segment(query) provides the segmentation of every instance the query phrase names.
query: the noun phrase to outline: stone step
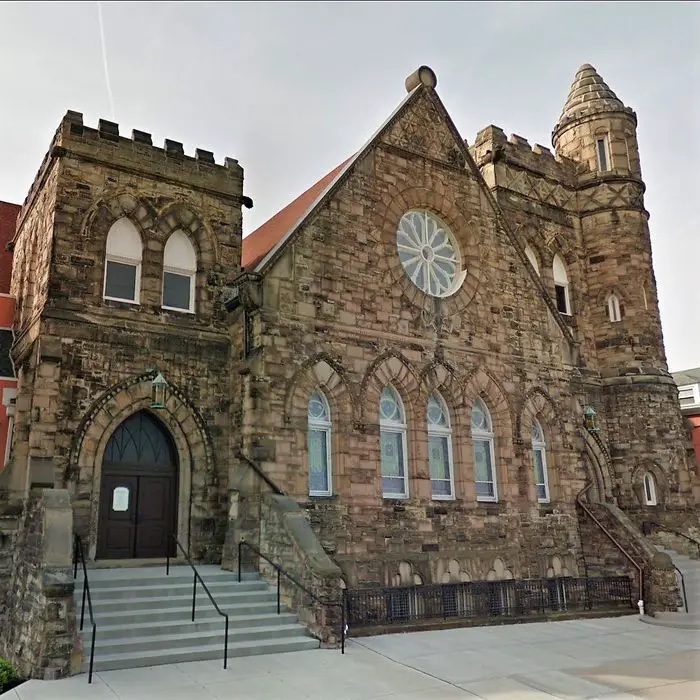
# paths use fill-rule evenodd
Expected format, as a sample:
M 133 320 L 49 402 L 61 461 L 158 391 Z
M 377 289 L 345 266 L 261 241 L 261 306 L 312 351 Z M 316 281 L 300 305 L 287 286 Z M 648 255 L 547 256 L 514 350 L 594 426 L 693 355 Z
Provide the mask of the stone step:
M 100 655 L 95 657 L 94 671 L 101 671 L 123 669 L 206 660 L 220 660 L 223 664 L 223 652 L 222 639 L 216 644 L 185 647 L 173 650 L 154 650 L 149 652 Z M 259 640 L 253 645 L 248 642 L 229 643 L 228 652 L 229 658 L 266 654 L 310 650 L 319 648 L 319 641 L 310 637 L 299 635 L 281 639 Z M 87 672 L 89 665 L 89 638 L 88 640 L 87 653 L 81 668 L 82 672 Z
M 90 582 L 90 592 L 94 596 L 99 594 L 100 598 L 115 600 L 136 597 L 141 598 L 152 597 L 156 598 L 167 597 L 176 597 L 186 595 L 191 597 L 194 585 L 192 580 L 187 581 L 181 580 L 176 582 L 164 581 L 146 585 L 98 586 L 94 587 Z M 255 581 L 251 580 L 240 583 L 222 578 L 222 580 L 205 580 L 205 584 L 215 598 L 219 593 L 269 592 L 270 588 L 266 582 L 261 580 Z M 201 582 L 197 582 L 196 591 L 206 594 Z M 76 588 L 82 593 L 83 585 L 79 584 Z
M 87 568 L 90 589 L 106 585 L 112 587 L 123 585 L 131 586 L 138 585 L 158 585 L 170 581 L 187 580 L 192 581 L 194 575 L 190 566 L 174 565 L 170 567 L 170 574 L 166 575 L 165 566 L 158 566 L 135 568 Z M 215 565 L 197 565 L 197 572 L 207 583 L 211 580 L 220 578 L 237 582 L 237 573 L 225 570 Z M 242 572 L 242 581 L 258 581 L 262 578 L 258 574 L 251 572 Z M 77 580 L 81 581 L 83 577 L 82 570 L 79 566 Z
M 663 613 L 657 613 L 654 617 L 648 616 L 641 617 L 642 622 L 652 625 L 682 629 L 700 630 L 700 614 L 695 613 L 673 612 L 667 612 Z

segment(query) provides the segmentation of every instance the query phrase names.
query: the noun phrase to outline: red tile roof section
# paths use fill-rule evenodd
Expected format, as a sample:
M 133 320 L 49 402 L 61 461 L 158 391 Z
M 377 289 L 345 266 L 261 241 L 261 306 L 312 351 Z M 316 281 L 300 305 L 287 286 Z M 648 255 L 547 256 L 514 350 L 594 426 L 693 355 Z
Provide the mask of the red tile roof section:
M 257 229 L 242 240 L 242 266 L 247 269 L 255 267 L 291 230 L 309 210 L 345 167 L 354 156 L 352 156 L 325 176 Z
M 9 294 L 12 271 L 12 253 L 6 249 L 8 242 L 12 240 L 15 234 L 15 230 L 17 218 L 21 209 L 20 205 L 0 201 L 0 293 Z

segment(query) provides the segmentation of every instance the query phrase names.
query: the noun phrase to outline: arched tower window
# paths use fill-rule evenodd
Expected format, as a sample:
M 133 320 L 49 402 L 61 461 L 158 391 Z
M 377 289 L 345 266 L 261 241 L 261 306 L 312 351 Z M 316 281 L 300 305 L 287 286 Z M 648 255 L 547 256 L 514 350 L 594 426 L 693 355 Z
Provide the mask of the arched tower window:
M 563 314 L 571 315 L 570 289 L 568 276 L 566 266 L 561 258 L 557 253 L 553 260 L 553 273 L 555 289 L 556 303 L 558 311 Z
M 328 403 L 322 391 L 317 390 L 312 393 L 308 403 L 308 430 L 307 437 L 309 484 L 309 494 L 313 496 L 328 496 L 332 494 L 331 445 L 331 417 Z
M 618 298 L 615 294 L 610 294 L 607 299 L 607 305 L 609 320 L 612 322 L 618 322 L 622 320 L 621 307 L 620 302 Z
M 454 499 L 454 484 L 452 446 L 452 433 L 449 415 L 445 404 L 439 394 L 435 393 L 429 398 L 427 408 L 429 464 L 430 471 L 432 498 L 437 499 Z
M 495 471 L 494 438 L 493 426 L 489 410 L 480 398 L 473 404 L 471 421 L 477 501 L 497 501 L 498 499 Z
M 142 254 L 142 240 L 135 226 L 126 217 L 116 221 L 111 227 L 107 236 L 103 293 L 105 299 L 134 303 L 138 304 L 140 300 L 140 286 Z
M 538 503 L 546 503 L 550 501 L 547 467 L 546 452 L 546 444 L 544 434 L 541 425 L 537 420 L 533 420 L 532 429 L 532 445 L 533 459 L 535 474 L 535 483 Z
M 162 306 L 166 309 L 190 312 L 194 312 L 194 298 L 197 263 L 195 249 L 187 235 L 179 230 L 172 233 L 168 239 L 164 252 Z
M 386 386 L 382 392 L 379 405 L 382 489 L 384 498 L 408 498 L 408 487 L 406 450 L 406 436 L 407 428 L 404 407 L 398 394 L 392 386 Z
M 644 499 L 645 505 L 649 505 L 653 506 L 657 504 L 656 486 L 654 477 L 651 472 L 646 472 L 643 477 L 644 493 Z
M 538 275 L 540 274 L 539 265 L 537 258 L 533 250 L 529 244 L 527 244 L 524 252 L 530 263 Z

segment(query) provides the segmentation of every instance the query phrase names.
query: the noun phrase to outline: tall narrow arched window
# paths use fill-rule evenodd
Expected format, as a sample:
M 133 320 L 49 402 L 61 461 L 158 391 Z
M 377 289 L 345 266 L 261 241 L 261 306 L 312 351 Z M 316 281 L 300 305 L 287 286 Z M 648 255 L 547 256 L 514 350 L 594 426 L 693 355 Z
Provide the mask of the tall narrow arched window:
M 477 399 L 473 405 L 471 421 L 477 501 L 497 501 L 498 497 L 495 470 L 494 435 L 491 417 L 488 409 L 481 399 Z
M 571 315 L 571 306 L 569 281 L 566 267 L 560 256 L 556 254 L 553 260 L 553 275 L 554 279 L 556 303 L 558 311 L 563 314 Z
M 164 251 L 163 274 L 162 307 L 166 309 L 190 312 L 194 312 L 194 298 L 197 263 L 195 250 L 188 236 L 183 232 L 178 230 L 172 233 L 168 239 Z
M 449 415 L 444 402 L 438 394 L 434 394 L 428 399 L 427 412 L 429 463 L 432 497 L 436 499 L 454 499 L 454 483 L 452 449 L 452 434 Z
M 382 392 L 379 406 L 380 426 L 381 462 L 383 498 L 408 498 L 408 483 L 406 449 L 406 421 L 404 409 L 399 395 L 393 387 L 387 385 Z
M 533 420 L 532 427 L 532 447 L 535 476 L 535 483 L 538 503 L 548 503 L 550 499 L 548 480 L 546 454 L 546 444 L 544 434 L 541 425 L 537 420 Z
M 620 303 L 618 297 L 614 294 L 610 294 L 607 299 L 607 307 L 609 319 L 612 322 L 617 322 L 621 321 L 622 316 Z
M 646 472 L 643 479 L 644 491 L 644 497 L 645 505 L 657 505 L 657 500 L 655 479 L 651 472 Z
M 529 244 L 525 245 L 525 254 L 530 263 L 538 275 L 540 274 L 539 265 L 537 258 L 533 250 Z
M 142 242 L 140 234 L 132 223 L 126 217 L 116 221 L 111 227 L 107 236 L 103 293 L 105 299 L 134 303 L 138 304 L 140 300 L 140 286 L 142 254 Z
M 308 403 L 308 434 L 307 439 L 309 482 L 309 494 L 313 496 L 328 496 L 332 494 L 331 443 L 331 417 L 328 403 L 322 392 L 317 390 L 312 393 Z

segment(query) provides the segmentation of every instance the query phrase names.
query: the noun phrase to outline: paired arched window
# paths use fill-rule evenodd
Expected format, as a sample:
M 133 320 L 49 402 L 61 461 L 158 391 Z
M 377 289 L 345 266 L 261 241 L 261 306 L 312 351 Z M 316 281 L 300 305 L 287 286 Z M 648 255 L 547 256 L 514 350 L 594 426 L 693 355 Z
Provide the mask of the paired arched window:
M 307 441 L 308 455 L 309 494 L 317 496 L 327 496 L 332 494 L 331 449 L 331 417 L 328 403 L 322 392 L 315 390 L 309 400 L 307 409 L 308 421 Z
M 487 407 L 481 399 L 477 399 L 474 404 L 472 410 L 471 422 L 474 462 L 477 501 L 497 501 L 498 497 L 495 470 L 494 435 L 491 417 Z
M 565 265 L 559 254 L 555 254 L 553 261 L 553 274 L 555 289 L 556 304 L 559 312 L 567 315 L 571 315 L 570 287 L 567 270 Z
M 535 483 L 538 503 L 548 503 L 550 499 L 548 480 L 546 456 L 546 444 L 544 434 L 540 423 L 534 418 L 532 425 L 532 448 L 535 478 Z
M 194 312 L 194 299 L 197 265 L 195 249 L 187 235 L 179 230 L 172 233 L 166 243 L 164 252 L 163 273 L 162 306 L 166 309 L 190 312 Z
M 408 483 L 406 449 L 406 434 L 407 428 L 404 407 L 398 394 L 393 387 L 387 385 L 382 392 L 379 404 L 381 465 L 383 498 L 408 498 Z
M 126 217 L 116 221 L 111 227 L 108 233 L 106 245 L 105 266 L 103 293 L 105 299 L 134 303 L 138 304 L 140 299 L 140 288 L 141 266 L 143 249 L 141 237 L 133 224 Z
M 539 265 L 537 258 L 533 250 L 529 244 L 527 244 L 524 251 L 527 258 L 538 275 L 540 274 Z
M 438 394 L 433 394 L 429 399 L 427 407 L 428 442 L 430 476 L 432 497 L 436 499 L 454 499 L 454 477 L 452 453 L 452 434 L 449 415 L 445 403 Z
M 644 495 L 644 501 L 645 505 L 657 505 L 658 501 L 657 502 L 656 486 L 654 477 L 651 472 L 646 472 L 643 477 Z
M 607 307 L 609 319 L 612 322 L 617 322 L 621 321 L 622 317 L 621 308 L 620 302 L 618 298 L 615 294 L 610 294 L 607 299 Z

